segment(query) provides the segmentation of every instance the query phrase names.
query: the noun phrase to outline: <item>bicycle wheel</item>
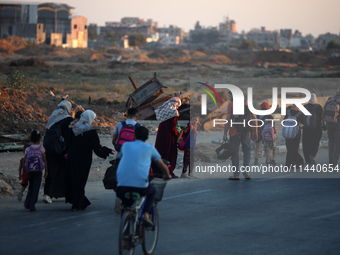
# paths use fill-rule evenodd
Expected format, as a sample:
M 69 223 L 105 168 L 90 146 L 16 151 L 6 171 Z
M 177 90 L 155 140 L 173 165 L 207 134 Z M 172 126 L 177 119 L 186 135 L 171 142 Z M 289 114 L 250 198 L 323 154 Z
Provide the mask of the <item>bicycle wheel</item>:
M 143 236 L 142 245 L 143 251 L 145 255 L 152 255 L 155 250 L 157 243 L 158 239 L 159 227 L 159 219 L 157 207 L 154 207 L 153 209 L 153 213 L 149 215 L 151 216 L 154 223 L 154 226 L 152 227 L 147 227 L 143 226 Z
M 134 253 L 134 247 L 135 249 L 133 242 L 134 231 L 133 230 L 134 220 L 130 212 L 124 212 L 123 217 L 122 215 L 121 222 L 119 232 L 119 246 L 118 244 L 119 250 L 119 254 L 122 255 L 133 255 Z

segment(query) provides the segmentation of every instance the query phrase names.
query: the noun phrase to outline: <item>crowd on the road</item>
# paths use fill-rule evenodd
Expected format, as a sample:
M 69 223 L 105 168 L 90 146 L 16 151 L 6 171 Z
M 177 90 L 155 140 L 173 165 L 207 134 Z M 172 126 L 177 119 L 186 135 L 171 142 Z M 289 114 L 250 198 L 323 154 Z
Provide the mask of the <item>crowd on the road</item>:
M 308 103 L 302 106 L 307 109 L 310 115 L 302 113 L 298 106 L 294 104 L 287 107 L 282 130 L 282 135 L 286 143 L 286 166 L 302 166 L 305 164 L 316 164 L 315 158 L 318 151 L 321 138 L 323 131 L 327 131 L 329 143 L 328 145 L 329 165 L 337 165 L 340 154 L 340 87 L 334 92 L 334 96 L 329 97 L 323 107 L 318 103 L 316 94 L 311 93 L 311 97 Z M 233 115 L 233 100 L 232 93 L 229 91 L 229 96 L 230 102 L 227 109 L 227 123 L 225 126 L 223 140 L 228 141 L 236 146 L 236 152 L 231 155 L 232 164 L 238 170 L 228 179 L 233 180 L 239 180 L 239 147 L 242 146 L 243 156 L 243 166 L 246 167 L 250 165 L 251 151 L 251 140 L 255 142 L 255 155 L 254 166 L 259 163 L 258 159 L 259 151 L 262 141 L 265 153 L 267 165 L 275 165 L 276 145 L 276 136 L 278 132 L 272 115 L 256 116 L 249 111 L 246 100 L 245 103 L 245 114 L 242 116 Z M 252 127 L 240 125 L 230 126 L 231 120 L 241 124 L 244 121 L 253 120 Z M 271 108 L 266 101 L 261 104 L 261 110 L 267 110 Z M 302 136 L 302 147 L 304 158 L 298 153 Z M 250 180 L 250 175 L 246 172 L 242 172 L 246 180 Z M 261 122 L 258 125 L 257 121 Z M 270 156 L 272 151 L 272 158 Z
M 40 145 L 41 135 L 38 131 L 34 130 L 31 134 L 32 145 L 24 148 L 25 157 L 20 161 L 19 178 L 22 182 L 22 188 L 17 198 L 21 200 L 26 187 L 28 187 L 25 203 L 25 208 L 35 212 L 44 169 L 45 181 L 43 199 L 45 203 L 52 204 L 52 198 L 65 197 L 65 202 L 71 204 L 71 210 L 75 212 L 85 210 L 91 203 L 85 195 L 85 188 L 92 162 L 92 156 L 93 152 L 101 158 L 106 158 L 111 154 L 116 154 L 117 163 L 117 198 L 124 200 L 124 194 L 128 191 L 137 191 L 147 197 L 146 209 L 151 207 L 155 198 L 155 190 L 149 182 L 150 166 L 153 161 L 161 170 L 165 179 L 178 178 L 174 173 L 178 155 L 178 150 L 184 150 L 182 173 L 180 177 L 189 178 L 193 177 L 194 161 L 198 125 L 200 120 L 199 116 L 192 116 L 186 127 L 180 127 L 178 120 L 179 114 L 178 109 L 181 105 L 181 100 L 177 97 L 172 97 L 155 110 L 156 119 L 160 122 L 154 147 L 144 142 L 148 139 L 148 130 L 137 122 L 138 118 L 138 109 L 130 108 L 124 116 L 124 120 L 116 125 L 113 133 L 112 144 L 115 149 L 102 146 L 96 129 L 92 124 L 96 117 L 96 113 L 91 110 L 79 111 L 72 117 L 72 104 L 66 100 L 62 100 L 49 118 L 46 127 L 46 132 L 43 138 L 43 146 Z M 286 125 L 282 128 L 282 135 L 286 141 L 286 165 L 316 164 L 315 160 L 323 130 L 327 130 L 329 142 L 329 164 L 337 164 L 340 153 L 340 87 L 333 96 L 329 97 L 323 108 L 317 101 L 317 96 L 313 93 L 308 103 L 303 106 L 312 114 L 307 116 L 295 105 L 289 106 L 285 118 Z M 251 140 L 255 142 L 255 165 L 259 163 L 259 150 L 262 144 L 265 152 L 266 164 L 275 165 L 277 129 L 272 115 L 256 116 L 250 112 L 246 100 L 244 104 L 245 115 L 233 115 L 233 93 L 229 93 L 230 102 L 227 109 L 227 123 L 224 130 L 223 140 L 233 143 L 236 149 L 231 156 L 232 165 L 238 170 L 228 179 L 233 180 L 239 180 L 239 149 L 241 145 L 243 153 L 243 166 L 249 166 L 251 158 Z M 263 125 L 230 125 L 230 120 L 239 123 L 250 119 L 257 120 Z M 267 110 L 271 107 L 266 101 L 261 104 L 261 110 Z M 303 158 L 299 153 L 299 147 L 302 136 Z M 252 179 L 248 173 L 242 172 L 246 180 Z M 148 215 L 146 210 L 146 221 L 148 221 Z

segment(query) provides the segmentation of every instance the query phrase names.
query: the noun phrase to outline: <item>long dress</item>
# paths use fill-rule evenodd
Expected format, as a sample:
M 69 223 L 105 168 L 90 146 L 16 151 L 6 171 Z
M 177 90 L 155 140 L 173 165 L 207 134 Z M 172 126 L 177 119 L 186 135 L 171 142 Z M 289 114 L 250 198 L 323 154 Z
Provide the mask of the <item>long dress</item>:
M 316 118 L 316 125 L 315 129 L 310 129 L 304 128 L 303 131 L 302 138 L 303 148 L 303 152 L 306 163 L 313 163 L 311 160 L 310 156 L 314 157 L 315 158 L 319 148 L 319 144 L 322 136 L 322 118 L 323 110 L 320 104 L 314 104 L 316 108 L 315 110 Z M 314 105 L 309 103 L 304 106 L 308 109 L 312 109 L 310 108 Z
M 172 118 L 162 122 L 159 125 L 155 143 L 155 147 L 158 151 L 163 159 L 164 159 L 169 161 L 171 165 L 169 169 L 172 176 L 174 176 L 173 172 L 176 166 L 177 156 L 177 145 L 178 131 L 177 129 L 178 117 L 176 116 Z
M 87 197 L 85 195 L 85 186 L 87 182 L 92 162 L 92 156 L 93 152 L 98 156 L 102 158 L 106 158 L 112 150 L 100 144 L 99 137 L 96 130 L 87 131 L 80 135 L 72 137 L 71 144 L 68 153 L 68 166 L 69 166 L 67 178 L 66 189 L 66 203 L 72 203 L 72 209 L 79 210 L 83 210 L 91 204 Z
M 64 153 L 59 155 L 57 154 L 50 153 L 50 151 L 46 150 L 46 157 L 48 168 L 48 175 L 45 180 L 44 194 L 56 198 L 65 197 L 65 178 L 67 168 L 67 164 L 66 159 L 63 155 L 67 153 L 67 146 Z M 73 121 L 73 117 L 68 117 L 54 124 L 55 125 L 61 125 L 61 133 L 66 142 L 71 131 L 68 127 L 71 122 Z

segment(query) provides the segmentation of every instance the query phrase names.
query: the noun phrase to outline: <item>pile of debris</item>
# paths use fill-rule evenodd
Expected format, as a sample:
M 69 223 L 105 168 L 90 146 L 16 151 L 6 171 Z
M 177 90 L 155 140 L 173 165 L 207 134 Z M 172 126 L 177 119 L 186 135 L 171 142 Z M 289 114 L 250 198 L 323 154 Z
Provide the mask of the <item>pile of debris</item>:
M 64 91 L 56 91 L 52 92 L 48 90 L 24 92 L 19 90 L 8 88 L 4 88 L 0 90 L 0 118 L 1 122 L 0 127 L 0 134 L 25 134 L 30 132 L 31 130 L 36 129 L 44 133 L 46 124 L 49 117 L 63 98 L 62 93 Z M 114 117 L 118 113 L 113 109 L 106 106 L 108 105 L 90 105 L 91 109 L 95 111 L 97 115 L 94 125 L 99 127 L 99 131 L 108 132 L 114 127 L 117 122 Z M 86 106 L 78 105 L 70 100 L 72 104 L 72 108 L 74 112 L 90 107 Z

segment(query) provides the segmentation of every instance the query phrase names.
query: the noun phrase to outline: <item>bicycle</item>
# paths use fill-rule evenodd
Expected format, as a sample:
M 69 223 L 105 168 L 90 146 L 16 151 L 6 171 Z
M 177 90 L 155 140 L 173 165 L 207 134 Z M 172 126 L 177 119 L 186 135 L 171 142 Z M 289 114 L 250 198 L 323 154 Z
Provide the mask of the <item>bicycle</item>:
M 119 232 L 119 255 L 128 254 L 132 255 L 136 246 L 141 243 L 143 251 L 145 255 L 151 255 L 155 251 L 158 239 L 159 229 L 159 219 L 157 207 L 157 203 L 162 200 L 163 192 L 167 182 L 158 183 L 155 181 L 151 182 L 155 186 L 156 192 L 156 200 L 152 209 L 150 213 L 150 218 L 153 222 L 153 226 L 146 226 L 142 220 L 143 216 L 143 209 L 145 201 L 145 197 L 136 192 L 129 192 L 125 193 L 125 198 L 132 201 L 132 206 L 123 206 L 121 221 Z

